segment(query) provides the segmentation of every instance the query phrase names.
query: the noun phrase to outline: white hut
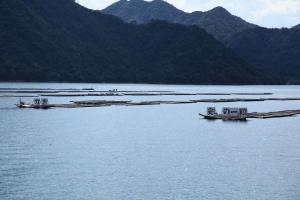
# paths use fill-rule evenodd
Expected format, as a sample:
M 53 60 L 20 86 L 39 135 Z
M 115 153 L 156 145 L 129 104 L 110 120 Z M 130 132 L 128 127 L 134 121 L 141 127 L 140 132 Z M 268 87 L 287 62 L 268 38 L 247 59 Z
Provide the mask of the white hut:
M 232 117 L 237 117 L 245 115 L 247 115 L 248 111 L 247 108 L 235 108 L 225 107 L 224 109 L 223 107 L 222 114 L 224 115 Z

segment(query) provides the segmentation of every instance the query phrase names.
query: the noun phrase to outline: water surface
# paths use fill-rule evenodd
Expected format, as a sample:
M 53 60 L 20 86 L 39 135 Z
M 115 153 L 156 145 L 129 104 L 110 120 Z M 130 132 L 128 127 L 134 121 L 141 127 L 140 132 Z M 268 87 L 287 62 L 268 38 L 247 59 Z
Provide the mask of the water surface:
M 20 110 L 13 107 L 19 98 L 0 98 L 0 200 L 19 200 L 23 199 L 38 200 L 42 199 L 59 200 L 96 200 L 100 199 L 119 200 L 196 200 L 200 199 L 245 200 L 300 200 L 300 116 L 265 120 L 252 119 L 246 123 L 216 121 L 212 122 L 201 119 L 198 115 L 199 111 L 204 113 L 209 103 L 148 106 L 118 106 L 95 108 L 36 110 Z M 272 92 L 274 97 L 300 97 L 300 86 L 183 86 L 161 85 L 125 85 L 103 84 L 69 84 L 1 83 L 0 87 L 73 88 L 91 87 L 101 90 L 107 90 L 115 88 L 122 90 L 167 90 L 181 92 Z M 300 101 L 265 101 L 267 102 L 225 103 L 212 104 L 220 110 L 224 106 L 246 106 L 251 111 L 271 111 L 289 109 L 300 109 Z M 59 97 L 48 98 L 51 102 L 58 103 L 73 100 L 91 99 L 142 100 L 185 100 L 207 98 L 229 98 L 242 96 L 169 96 L 127 97 L 75 97 L 71 98 Z

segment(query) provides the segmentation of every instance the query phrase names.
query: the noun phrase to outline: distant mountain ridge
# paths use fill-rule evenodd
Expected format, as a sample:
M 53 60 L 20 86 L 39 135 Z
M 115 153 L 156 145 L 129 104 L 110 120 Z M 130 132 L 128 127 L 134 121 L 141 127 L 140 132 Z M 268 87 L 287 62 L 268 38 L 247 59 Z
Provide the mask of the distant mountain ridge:
M 263 28 L 253 24 L 249 23 L 238 17 L 230 14 L 227 10 L 221 7 L 217 7 L 207 12 L 199 12 L 187 13 L 180 10 L 165 1 L 161 0 L 146 1 L 142 0 L 121 0 L 101 11 L 116 16 L 127 22 L 134 22 L 140 24 L 148 23 L 154 19 L 158 19 L 185 25 L 196 25 L 204 29 L 218 40 L 230 48 L 243 59 L 267 73 L 280 80 L 284 83 L 300 83 L 300 52 L 299 45 L 300 36 L 297 30 L 300 30 L 300 24 L 290 29 L 271 29 Z
M 247 22 L 239 17 L 232 15 L 225 9 L 221 7 L 217 7 L 209 11 L 205 12 L 201 12 L 199 11 L 191 13 L 187 13 L 180 10 L 165 1 L 161 0 L 146 1 L 142 0 L 121 0 L 102 10 L 103 13 L 114 15 L 122 19 L 127 22 L 135 22 L 139 24 L 145 23 L 149 23 L 151 20 L 155 19 L 168 21 L 173 23 L 177 23 L 187 25 L 196 25 L 204 29 L 209 33 L 213 35 L 217 40 L 224 42 L 230 39 L 234 35 L 239 32 L 252 28 L 258 27 L 258 26 Z
M 77 4 L 72 0 L 2 0 L 0 4 L 0 81 L 37 81 L 86 82 L 145 83 L 202 84 L 261 84 L 270 83 L 270 80 L 252 66 L 247 63 L 201 28 L 194 26 L 187 26 L 160 21 L 156 21 L 143 25 L 136 25 L 126 23 L 116 17 L 87 9 Z
M 300 84 L 300 29 L 295 28 L 289 29 L 276 29 L 258 28 L 250 29 L 243 32 L 237 34 L 228 42 L 228 46 L 233 49 L 236 53 L 249 62 L 271 75 L 281 79 L 283 82 L 291 84 Z

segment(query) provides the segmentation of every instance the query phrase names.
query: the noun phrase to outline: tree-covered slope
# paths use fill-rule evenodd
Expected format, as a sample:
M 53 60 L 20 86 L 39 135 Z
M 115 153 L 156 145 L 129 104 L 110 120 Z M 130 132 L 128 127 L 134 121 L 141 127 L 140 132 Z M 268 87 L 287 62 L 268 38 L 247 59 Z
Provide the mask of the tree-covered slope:
M 299 29 L 300 29 L 300 24 L 295 26 L 292 28 Z
M 115 17 L 103 14 L 98 11 L 92 11 L 77 4 L 72 0 L 53 0 L 49 1 L 37 0 L 2 0 L 0 4 L 0 81 L 29 81 L 118 82 L 169 83 L 204 84 L 252 84 L 265 83 L 269 80 L 262 76 L 262 74 L 239 58 L 230 50 L 217 41 L 203 30 L 197 27 L 190 27 L 158 21 L 145 25 L 135 25 L 125 23 Z
M 187 25 L 196 25 L 204 29 L 209 33 L 213 35 L 217 40 L 224 42 L 231 38 L 234 34 L 257 26 L 249 23 L 238 17 L 230 14 L 227 10 L 221 7 L 217 7 L 209 11 L 205 12 L 199 12 L 187 13 L 180 10 L 165 1 L 161 0 L 146 1 L 144 0 L 121 0 L 105 8 L 102 12 L 120 17 L 122 19 L 127 22 L 135 22 L 139 24 L 145 23 L 149 23 L 152 19 L 159 20 L 163 20 L 168 21 L 173 23 L 177 23 Z
M 112 4 L 106 8 L 101 11 L 104 13 L 114 15 L 122 19 L 127 22 L 135 22 L 139 24 L 143 24 L 148 23 L 153 20 L 162 20 L 175 22 L 179 22 L 187 16 L 187 13 L 183 12 L 172 5 L 164 1 L 160 0 L 149 1 L 139 0 L 121 0 Z
M 280 78 L 284 81 L 288 83 L 300 83 L 300 29 L 276 29 L 256 28 L 240 33 L 236 35 L 232 39 L 228 44 L 234 51 L 249 62 L 259 67 L 266 72 Z

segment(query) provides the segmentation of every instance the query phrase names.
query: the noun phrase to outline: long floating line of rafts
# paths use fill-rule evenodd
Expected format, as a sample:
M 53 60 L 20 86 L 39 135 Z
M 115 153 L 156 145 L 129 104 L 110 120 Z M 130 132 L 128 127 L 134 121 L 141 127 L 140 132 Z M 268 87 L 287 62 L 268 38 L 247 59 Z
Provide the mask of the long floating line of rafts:
M 119 105 L 120 106 L 138 106 L 149 105 L 172 104 L 179 104 L 194 103 L 196 102 L 184 101 L 180 102 L 176 101 L 148 101 L 142 102 L 120 101 L 108 101 L 104 100 L 84 101 L 75 101 L 71 104 L 49 104 L 48 99 L 46 98 L 35 98 L 32 104 L 28 104 L 21 100 L 16 106 L 20 108 L 48 109 L 51 108 L 75 108 L 94 107 Z M 221 115 L 216 112 L 216 108 L 212 107 L 208 107 L 206 115 L 202 114 L 198 114 L 209 120 L 222 120 L 244 121 L 250 118 L 256 118 L 263 119 L 284 117 L 288 117 L 300 114 L 300 110 L 285 110 L 281 111 L 260 113 L 256 112 L 248 113 L 248 108 L 223 108 Z

